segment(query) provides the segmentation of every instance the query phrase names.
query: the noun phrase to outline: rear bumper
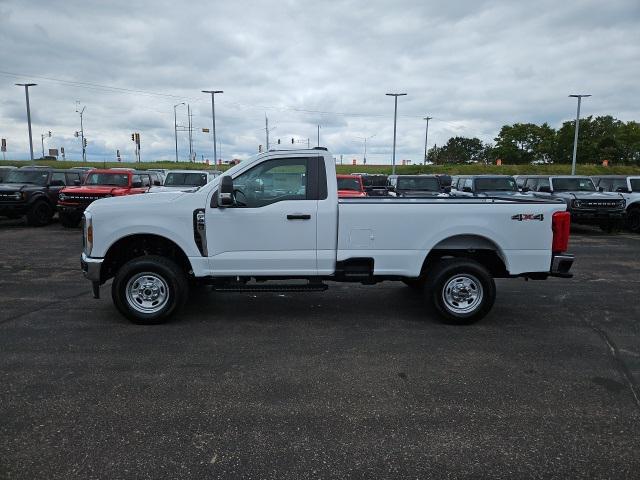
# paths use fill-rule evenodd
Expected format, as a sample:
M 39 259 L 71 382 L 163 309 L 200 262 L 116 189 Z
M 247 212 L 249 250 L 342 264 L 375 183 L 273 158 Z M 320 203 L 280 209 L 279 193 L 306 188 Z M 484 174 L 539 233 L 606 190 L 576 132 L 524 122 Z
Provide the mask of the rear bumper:
M 570 270 L 574 261 L 574 256 L 570 254 L 566 254 L 553 254 L 552 257 L 551 265 L 549 274 L 552 276 L 564 278 L 570 278 L 574 275 L 570 273 Z

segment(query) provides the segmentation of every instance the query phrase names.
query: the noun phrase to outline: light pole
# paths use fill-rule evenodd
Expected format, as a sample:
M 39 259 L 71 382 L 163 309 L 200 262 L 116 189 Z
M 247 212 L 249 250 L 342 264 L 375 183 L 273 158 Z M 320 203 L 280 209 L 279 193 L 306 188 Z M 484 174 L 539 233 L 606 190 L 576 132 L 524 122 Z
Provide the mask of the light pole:
M 573 97 L 578 99 L 577 108 L 577 112 L 575 128 L 574 141 L 572 161 L 572 168 L 571 175 L 575 175 L 576 167 L 577 146 L 579 127 L 579 123 L 581 100 L 584 97 L 589 97 L 592 95 L 578 94 L 573 94 L 568 97 Z
M 44 147 L 44 139 L 45 137 L 49 137 L 49 139 L 52 135 L 52 133 L 53 132 L 49 131 L 46 133 L 41 134 L 42 152 L 42 158 L 43 160 L 45 156 Z
M 214 99 L 216 94 L 222 94 L 224 91 L 210 90 L 204 90 L 201 92 L 211 94 L 212 106 L 212 125 L 213 135 L 214 157 L 214 162 L 216 165 L 218 161 L 217 156 L 216 130 L 215 121 L 215 103 Z
M 429 121 L 433 118 L 428 116 L 423 118 L 426 122 L 425 141 L 424 160 L 424 164 L 427 165 L 428 155 L 427 143 L 428 139 L 428 131 Z
M 367 140 L 368 140 L 376 136 L 377 135 L 372 135 L 368 137 L 355 137 L 358 139 L 363 141 L 364 143 L 364 147 L 363 164 L 366 165 L 366 161 L 367 145 Z
M 319 124 L 317 126 L 317 145 L 319 148 L 320 144 L 320 128 L 321 128 Z
M 20 86 L 24 86 L 25 88 L 26 105 L 27 111 L 28 128 L 30 148 L 30 157 L 32 164 L 34 161 L 33 149 L 32 136 L 31 122 L 30 111 L 30 106 L 28 88 L 31 86 L 35 86 L 38 84 L 32 83 L 17 83 L 14 85 Z
M 80 115 L 80 119 L 81 127 L 80 133 L 82 149 L 82 161 L 86 163 L 86 144 L 84 135 L 83 124 L 83 114 L 87 106 L 83 106 L 81 110 L 78 110 L 80 102 L 78 101 L 75 103 L 77 104 L 76 111 Z M 78 131 L 77 133 L 76 131 L 76 137 L 77 135 Z
M 395 174 L 395 161 L 396 139 L 397 113 L 397 104 L 398 96 L 406 96 L 406 93 L 388 93 L 385 95 L 394 97 L 394 128 L 393 145 L 392 168 L 392 174 Z
M 175 156 L 176 164 L 178 161 L 178 149 L 177 128 L 177 115 L 176 110 L 177 106 L 184 105 L 185 105 L 185 101 L 180 103 L 173 106 L 174 112 L 174 126 L 175 146 Z

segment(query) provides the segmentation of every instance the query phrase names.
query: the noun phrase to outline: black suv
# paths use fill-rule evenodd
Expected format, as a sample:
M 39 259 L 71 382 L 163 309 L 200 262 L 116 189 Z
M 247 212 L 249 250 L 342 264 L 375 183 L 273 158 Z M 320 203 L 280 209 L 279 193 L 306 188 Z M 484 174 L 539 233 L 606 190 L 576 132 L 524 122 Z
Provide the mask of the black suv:
M 586 176 L 553 176 L 531 175 L 525 177 L 522 189 L 523 192 L 534 192 L 535 196 L 546 198 L 557 198 L 565 201 L 571 216 L 571 221 L 576 224 L 597 225 L 604 231 L 610 231 L 621 226 L 626 205 L 626 201 L 620 193 L 602 192 L 597 190 L 591 178 Z
M 431 197 L 442 196 L 450 191 L 451 181 L 451 177 L 447 175 L 430 175 L 422 174 L 420 175 L 392 175 L 388 177 L 388 185 L 389 195 L 399 197 Z
M 367 196 L 388 196 L 387 183 L 387 175 L 381 174 L 357 173 L 351 173 L 351 175 L 357 175 L 361 177 L 362 182 L 364 190 Z
M 458 176 L 455 183 L 456 195 L 463 196 L 503 197 L 506 196 L 521 196 L 516 181 L 513 176 L 503 175 L 470 175 L 468 176 Z
M 0 216 L 5 216 L 11 218 L 18 218 L 26 214 L 28 224 L 32 226 L 41 226 L 49 224 L 55 212 L 59 190 L 68 185 L 80 184 L 81 178 L 81 173 L 77 171 L 63 170 L 44 168 L 21 168 L 8 172 L 0 186 Z

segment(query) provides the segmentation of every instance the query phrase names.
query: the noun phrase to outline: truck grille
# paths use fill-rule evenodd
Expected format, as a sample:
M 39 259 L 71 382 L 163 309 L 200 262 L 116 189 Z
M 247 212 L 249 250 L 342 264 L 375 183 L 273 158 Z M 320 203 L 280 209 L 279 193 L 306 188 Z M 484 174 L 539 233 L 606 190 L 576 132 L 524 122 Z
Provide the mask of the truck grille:
M 623 201 L 619 200 L 577 200 L 576 203 L 576 207 L 581 208 L 596 208 L 617 209 L 625 207 Z
M 61 193 L 59 197 L 61 201 L 73 201 L 78 202 L 89 203 L 102 198 L 110 197 L 112 195 L 106 194 L 102 195 L 94 194 L 85 195 L 81 194 L 71 194 Z

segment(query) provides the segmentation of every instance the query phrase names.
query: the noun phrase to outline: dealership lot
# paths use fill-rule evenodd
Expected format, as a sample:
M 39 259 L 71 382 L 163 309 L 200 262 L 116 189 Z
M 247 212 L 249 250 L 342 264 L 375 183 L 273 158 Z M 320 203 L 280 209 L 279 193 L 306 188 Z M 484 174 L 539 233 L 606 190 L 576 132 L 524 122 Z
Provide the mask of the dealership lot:
M 498 302 L 484 321 L 466 328 L 440 324 L 421 298 L 399 283 L 386 282 L 373 287 L 334 283 L 326 293 L 309 294 L 196 292 L 199 301 L 187 307 L 178 321 L 152 327 L 135 326 L 119 316 L 111 302 L 108 285 L 102 288 L 102 300 L 93 300 L 79 269 L 80 233 L 55 224 L 42 228 L 27 228 L 22 221 L 0 220 L 0 362 L 3 387 L 0 391 L 0 478 L 189 478 L 465 477 L 595 477 L 636 478 L 640 463 L 640 386 L 640 337 L 639 333 L 640 235 L 625 233 L 606 235 L 596 229 L 578 228 L 572 236 L 570 252 L 577 254 L 573 280 L 551 279 L 547 281 L 499 280 Z

